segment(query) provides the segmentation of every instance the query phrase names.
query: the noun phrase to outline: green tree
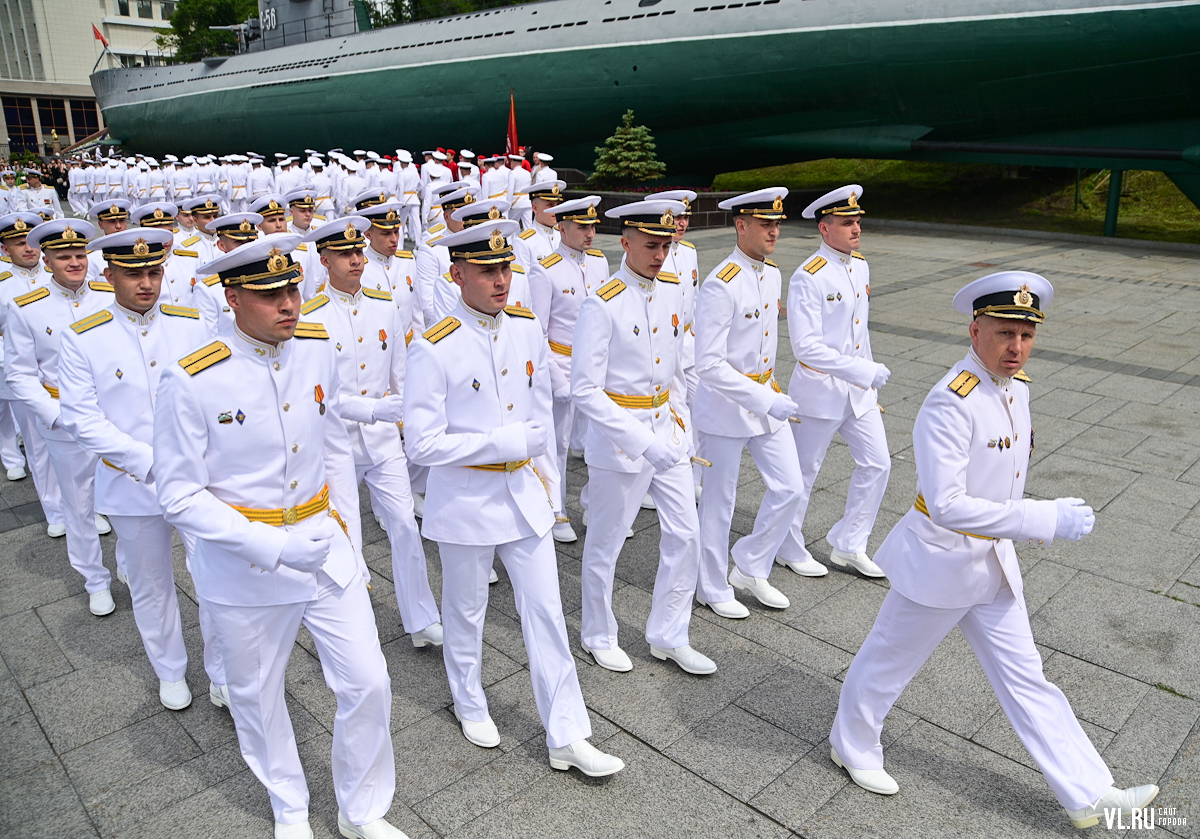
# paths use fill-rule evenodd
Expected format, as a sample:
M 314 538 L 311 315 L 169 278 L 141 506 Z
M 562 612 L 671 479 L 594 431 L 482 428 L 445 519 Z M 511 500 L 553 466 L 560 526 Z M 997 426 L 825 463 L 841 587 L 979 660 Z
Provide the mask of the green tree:
M 606 140 L 604 146 L 595 148 L 597 156 L 593 175 L 589 179 L 589 183 L 616 186 L 627 186 L 664 177 L 666 173 L 666 164 L 657 160 L 655 153 L 656 145 L 647 126 L 634 124 L 634 111 L 627 110 L 614 134 Z
M 156 40 L 160 49 L 173 51 L 176 60 L 186 62 L 197 61 L 208 56 L 235 53 L 237 46 L 237 36 L 234 32 L 210 30 L 210 26 L 225 26 L 239 24 L 258 16 L 258 0 L 180 0 L 170 20 L 170 30 L 161 30 Z

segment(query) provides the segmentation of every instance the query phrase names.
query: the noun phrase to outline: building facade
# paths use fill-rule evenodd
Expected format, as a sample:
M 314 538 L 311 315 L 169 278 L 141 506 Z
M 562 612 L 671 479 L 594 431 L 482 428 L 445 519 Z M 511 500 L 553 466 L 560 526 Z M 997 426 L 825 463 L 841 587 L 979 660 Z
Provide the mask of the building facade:
M 3 107 L 0 122 L 0 160 L 22 151 L 51 154 L 55 135 L 62 149 L 102 128 L 103 124 L 88 77 L 99 60 L 103 66 L 160 64 L 168 57 L 156 45 L 157 30 L 167 29 L 176 4 L 170 0 L 0 0 L 0 101 Z M 103 44 L 94 37 L 93 26 L 108 40 L 111 56 L 103 56 Z

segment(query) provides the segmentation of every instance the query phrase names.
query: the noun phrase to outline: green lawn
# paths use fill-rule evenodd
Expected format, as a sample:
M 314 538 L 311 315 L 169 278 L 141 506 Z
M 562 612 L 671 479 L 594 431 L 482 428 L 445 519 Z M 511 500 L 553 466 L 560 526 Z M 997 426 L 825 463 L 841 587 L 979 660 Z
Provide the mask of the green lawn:
M 846 183 L 860 183 L 864 186 L 863 205 L 870 215 L 882 218 L 1003 227 L 1094 235 L 1102 235 L 1109 179 L 1107 171 L 1084 170 L 1080 188 L 1082 205 L 1075 208 L 1075 170 L 1022 168 L 1005 170 L 993 165 L 967 165 L 885 160 L 826 159 L 717 175 L 713 189 L 742 191 L 777 185 L 804 191 L 831 189 Z M 1200 210 L 1160 172 L 1138 171 L 1128 173 L 1118 221 L 1118 237 L 1200 243 Z

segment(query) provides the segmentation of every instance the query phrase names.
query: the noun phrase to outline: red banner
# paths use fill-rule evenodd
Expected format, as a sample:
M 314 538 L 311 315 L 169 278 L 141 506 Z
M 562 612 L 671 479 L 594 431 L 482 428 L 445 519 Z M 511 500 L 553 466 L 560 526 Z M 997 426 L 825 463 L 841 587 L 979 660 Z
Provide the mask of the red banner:
M 510 90 L 510 109 L 507 132 L 506 153 L 511 155 L 519 153 L 515 108 L 515 100 L 512 90 Z
M 107 40 L 100 32 L 94 24 L 92 26 L 93 29 L 94 39 L 100 41 L 106 47 L 110 46 Z

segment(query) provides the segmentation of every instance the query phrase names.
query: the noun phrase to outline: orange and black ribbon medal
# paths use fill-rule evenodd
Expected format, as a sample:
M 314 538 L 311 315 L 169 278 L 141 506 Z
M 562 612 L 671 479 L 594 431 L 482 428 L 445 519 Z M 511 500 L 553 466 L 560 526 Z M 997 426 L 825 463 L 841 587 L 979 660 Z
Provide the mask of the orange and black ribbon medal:
M 677 314 L 672 314 L 672 322 L 674 330 L 674 336 L 678 338 L 679 328 L 679 319 Z
M 387 347 L 387 335 L 385 329 L 379 329 L 379 338 L 381 342 L 381 349 L 386 351 Z
M 319 383 L 315 388 L 314 395 L 315 393 L 315 401 L 318 403 L 320 415 L 324 415 L 326 411 L 326 406 L 324 402 L 324 392 L 322 387 Z
M 533 387 L 533 383 L 534 365 L 530 359 L 527 363 L 526 368 L 527 374 L 529 378 L 529 387 L 532 388 Z

